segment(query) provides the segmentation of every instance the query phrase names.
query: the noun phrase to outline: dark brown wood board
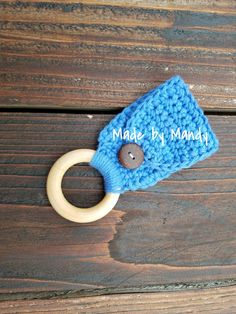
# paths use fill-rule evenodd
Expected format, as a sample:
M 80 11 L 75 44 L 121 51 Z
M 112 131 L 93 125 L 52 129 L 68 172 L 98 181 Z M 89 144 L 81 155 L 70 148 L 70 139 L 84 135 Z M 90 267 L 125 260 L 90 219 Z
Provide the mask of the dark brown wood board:
M 235 1 L 171 1 L 92 1 L 68 1 L 44 1 L 0 1 L 0 38 L 1 44 L 0 67 L 0 106 L 4 108 L 29 108 L 88 109 L 107 110 L 124 107 L 148 90 L 175 74 L 181 75 L 187 82 L 204 109 L 213 110 L 236 111 L 235 64 L 236 32 Z
M 77 148 L 96 148 L 98 132 L 113 116 L 97 114 L 91 115 L 82 114 L 28 113 L 6 113 L 1 113 L 0 138 L 0 201 L 1 219 L 0 240 L 2 244 L 0 248 L 0 292 L 4 294 L 15 293 L 48 291 L 48 296 L 55 291 L 77 290 L 82 293 L 95 291 L 129 291 L 136 287 L 140 291 L 145 291 L 146 287 L 165 289 L 177 284 L 188 284 L 210 282 L 218 282 L 219 285 L 232 284 L 236 277 L 236 241 L 235 237 L 236 221 L 236 177 L 236 120 L 234 116 L 208 116 L 221 144 L 219 152 L 212 157 L 178 173 L 146 190 L 127 193 L 121 196 L 118 204 L 109 215 L 97 222 L 81 225 L 64 220 L 52 209 L 48 202 L 45 189 L 46 177 L 53 162 L 62 154 Z M 68 172 L 63 183 L 63 188 L 68 199 L 75 204 L 88 207 L 96 203 L 103 195 L 102 180 L 98 172 L 87 166 L 75 166 Z
M 114 312 L 145 313 L 234 313 L 236 305 L 235 291 L 236 281 L 236 43 L 236 0 L 209 0 L 203 1 L 181 0 L 170 1 L 162 0 L 72 0 L 68 1 L 38 0 L 23 1 L 3 0 L 0 4 L 0 239 L 0 302 L 0 313 L 66 313 L 110 313 Z M 138 97 L 176 74 L 181 75 L 204 110 L 220 141 L 220 150 L 210 158 L 175 174 L 146 190 L 125 193 L 110 214 L 97 222 L 81 225 L 64 220 L 53 210 L 48 201 L 45 188 L 47 175 L 54 161 L 68 151 L 79 148 L 96 149 L 98 133 L 116 114 Z M 102 178 L 97 171 L 84 164 L 70 169 L 63 180 L 63 190 L 67 199 L 75 205 L 88 207 L 96 204 L 104 195 Z

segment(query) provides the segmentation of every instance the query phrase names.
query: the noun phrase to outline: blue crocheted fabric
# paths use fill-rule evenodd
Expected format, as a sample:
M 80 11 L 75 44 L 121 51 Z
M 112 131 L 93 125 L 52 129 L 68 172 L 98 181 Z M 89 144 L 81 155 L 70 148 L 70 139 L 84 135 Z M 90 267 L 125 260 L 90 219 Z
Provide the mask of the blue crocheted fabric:
M 210 126 L 208 121 L 202 110 L 198 105 L 185 82 L 178 76 L 174 76 L 163 84 L 150 91 L 138 99 L 120 113 L 100 132 L 98 148 L 90 164 L 101 172 L 104 178 L 106 192 L 121 193 L 131 190 L 143 189 L 153 185 L 180 169 L 190 167 L 195 163 L 206 158 L 215 152 L 218 148 L 218 141 Z M 144 161 L 141 166 L 135 169 L 128 169 L 122 166 L 118 159 L 118 153 L 122 145 L 133 142 L 137 143 L 142 149 L 144 153 Z M 116 134 L 135 134 L 139 133 L 143 135 L 141 139 L 118 136 Z

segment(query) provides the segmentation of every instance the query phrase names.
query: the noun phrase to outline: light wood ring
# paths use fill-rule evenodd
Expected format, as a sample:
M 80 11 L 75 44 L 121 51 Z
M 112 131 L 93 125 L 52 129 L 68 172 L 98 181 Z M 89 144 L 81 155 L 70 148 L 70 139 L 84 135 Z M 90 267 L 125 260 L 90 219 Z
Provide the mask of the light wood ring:
M 107 193 L 101 201 L 96 205 L 92 207 L 88 208 L 80 208 L 73 205 L 67 201 L 63 194 L 62 189 L 62 180 L 64 175 L 69 168 L 76 164 L 83 162 L 90 162 L 92 159 L 96 151 L 89 149 L 78 149 L 69 152 L 60 157 L 54 164 L 51 169 L 48 176 L 47 181 L 47 192 L 48 198 L 52 206 L 57 212 L 61 216 L 71 221 L 79 223 L 86 223 L 90 222 L 95 221 L 103 217 L 111 211 L 116 204 L 119 198 L 120 194 L 116 193 Z

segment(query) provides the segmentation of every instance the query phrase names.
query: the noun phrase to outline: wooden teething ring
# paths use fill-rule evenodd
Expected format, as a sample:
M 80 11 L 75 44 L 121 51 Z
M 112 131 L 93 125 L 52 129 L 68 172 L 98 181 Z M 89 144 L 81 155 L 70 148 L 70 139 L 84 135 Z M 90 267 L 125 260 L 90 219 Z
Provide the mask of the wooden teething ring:
M 47 181 L 47 192 L 48 198 L 52 206 L 57 212 L 61 216 L 71 221 L 79 223 L 86 223 L 90 222 L 95 221 L 103 217 L 111 211 L 116 204 L 119 198 L 120 194 L 116 193 L 107 193 L 101 201 L 96 205 L 92 207 L 88 208 L 80 208 L 73 205 L 67 201 L 63 194 L 61 185 L 63 177 L 67 170 L 74 165 L 83 162 L 90 162 L 92 159 L 96 151 L 89 149 L 78 149 L 69 152 L 60 157 L 54 164 L 51 169 L 48 176 Z

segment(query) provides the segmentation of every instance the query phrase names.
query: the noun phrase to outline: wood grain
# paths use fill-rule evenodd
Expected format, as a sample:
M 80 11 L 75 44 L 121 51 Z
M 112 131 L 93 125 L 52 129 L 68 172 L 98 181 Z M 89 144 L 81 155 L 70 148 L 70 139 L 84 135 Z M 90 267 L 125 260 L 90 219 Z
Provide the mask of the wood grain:
M 136 290 L 138 291 L 174 289 L 176 285 L 190 285 L 200 283 L 204 285 L 234 283 L 236 278 L 236 241 L 235 237 L 236 219 L 235 205 L 236 201 L 236 118 L 232 116 L 208 116 L 221 144 L 220 151 L 212 157 L 198 164 L 192 168 L 181 171 L 153 187 L 143 191 L 132 192 L 122 195 L 116 207 L 108 216 L 97 222 L 84 225 L 75 224 L 59 217 L 49 204 L 45 192 L 46 177 L 52 164 L 61 154 L 76 148 L 95 148 L 99 130 L 111 119 L 112 115 L 103 115 L 36 113 L 7 113 L 1 113 L 0 124 L 0 211 L 1 215 L 0 242 L 0 290 L 3 299 L 14 297 L 16 293 L 53 293 L 74 290 L 85 294 Z M 85 165 L 73 167 L 67 174 L 63 183 L 63 188 L 67 198 L 76 205 L 89 206 L 96 203 L 103 195 L 102 180 L 98 172 Z
M 0 308 L 1 314 L 13 313 L 89 313 L 97 314 L 100 313 L 147 313 L 173 314 L 196 313 L 210 313 L 227 314 L 236 312 L 236 287 L 223 287 L 223 288 L 187 291 L 181 292 L 148 293 L 136 294 L 127 294 L 100 296 L 79 298 L 65 299 L 21 301 L 10 301 L 0 303 Z
M 152 0 L 129 0 L 131 1 L 123 0 L 116 0 L 114 3 L 114 0 L 81 0 L 79 3 L 84 4 L 101 5 L 105 5 L 118 7 L 145 8 L 165 9 L 172 10 L 189 10 L 199 12 L 226 13 L 233 13 L 235 9 L 236 5 L 234 0 L 224 0 L 220 1 L 215 0 L 207 1 L 205 0 L 196 2 L 191 0 L 180 0 L 169 2 L 171 1 L 162 0 L 158 1 Z M 41 0 L 40 3 L 55 3 L 55 0 Z M 14 3 L 14 0 L 2 0 L 2 2 Z M 70 4 L 78 3 L 78 1 L 76 0 L 70 0 Z M 31 0 L 30 3 L 38 3 L 38 0 Z M 62 1 L 56 1 L 59 2 L 64 2 Z
M 235 111 L 236 107 L 235 69 L 236 27 L 235 2 L 230 0 L 224 1 L 201 1 L 201 5 L 193 1 L 157 1 L 126 1 L 120 0 L 115 2 L 110 0 L 98 1 L 89 0 L 80 2 L 72 1 L 68 4 L 63 1 L 26 1 L 22 2 L 0 1 L 0 41 L 1 46 L 0 63 L 0 107 L 25 108 L 96 109 L 108 110 L 125 107 L 142 94 L 175 74 L 181 75 L 191 87 L 194 94 L 204 109 L 211 110 Z
M 178 0 L 174 1 L 136 0 L 72 0 L 68 1 L 38 0 L 22 1 L 2 0 L 0 6 L 0 108 L 7 111 L 0 114 L 0 302 L 0 313 L 112 313 L 116 312 L 141 313 L 236 313 L 236 129 L 236 5 L 235 0 L 207 1 Z M 139 96 L 176 74 L 182 76 L 203 108 L 209 112 L 217 111 L 208 117 L 221 143 L 219 152 L 212 157 L 172 176 L 147 190 L 127 193 L 121 196 L 116 208 L 107 216 L 97 222 L 81 225 L 64 220 L 52 209 L 47 199 L 45 188 L 47 175 L 54 161 L 65 152 L 78 148 L 96 148 L 99 132 L 118 110 L 128 105 Z M 63 181 L 63 190 L 68 200 L 78 206 L 93 206 L 103 197 L 103 180 L 98 172 L 85 164 L 69 169 Z M 7 112 L 8 108 L 20 110 L 44 109 L 77 110 L 85 114 L 25 112 Z

